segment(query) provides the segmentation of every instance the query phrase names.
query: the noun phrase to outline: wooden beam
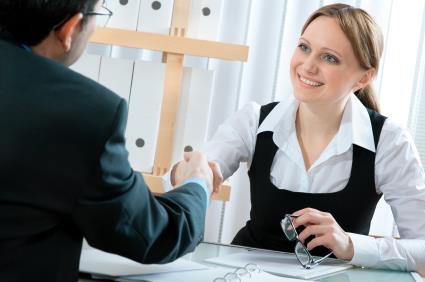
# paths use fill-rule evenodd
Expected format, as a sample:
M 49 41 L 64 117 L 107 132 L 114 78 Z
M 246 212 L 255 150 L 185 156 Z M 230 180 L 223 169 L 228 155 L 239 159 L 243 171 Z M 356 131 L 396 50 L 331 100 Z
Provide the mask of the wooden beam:
M 166 65 L 166 69 L 164 83 L 164 90 L 161 109 L 160 122 L 156 150 L 154 164 L 152 173 L 159 176 L 165 174 L 168 170 L 171 164 L 171 160 L 174 146 L 174 134 L 178 108 L 180 101 L 183 67 L 184 54 L 180 54 L 167 52 L 163 52 L 163 61 Z M 170 28 L 170 36 L 184 37 L 188 25 L 190 0 L 174 0 L 173 15 Z
M 150 174 L 145 174 L 144 172 L 143 176 L 145 181 L 149 188 L 151 192 L 157 194 L 161 194 L 165 192 L 162 181 L 163 181 L 162 177 Z M 230 184 L 226 182 L 224 182 L 221 187 L 220 189 L 220 193 L 214 194 L 210 197 L 214 200 L 217 200 L 226 202 L 230 200 Z
M 164 84 L 164 92 L 162 102 L 159 128 L 156 149 L 154 164 L 152 173 L 155 175 L 162 175 L 166 173 L 170 167 L 172 158 L 174 139 L 175 126 L 177 117 L 178 106 L 180 102 L 181 86 L 183 71 L 183 55 L 177 54 L 164 53 L 163 61 L 166 61 L 166 66 Z
M 172 36 L 176 36 L 185 37 L 186 35 L 189 23 L 190 14 L 191 0 L 175 0 L 174 2 L 172 19 L 170 33 L 168 33 Z
M 214 200 L 217 200 L 227 202 L 230 200 L 230 192 L 231 188 L 229 183 L 226 182 L 221 185 L 220 192 L 218 193 L 214 193 L 211 198 Z
M 213 58 L 228 60 L 243 61 L 247 61 L 249 48 L 248 46 L 234 44 L 230 44 L 212 41 L 188 38 L 184 37 L 159 34 L 128 30 L 111 28 L 97 28 L 89 42 L 102 44 L 115 45 L 132 48 L 146 49 L 164 52 Z
M 162 181 L 162 177 L 153 175 L 151 174 L 143 173 L 143 176 L 144 180 L 152 193 L 159 194 L 163 193 L 165 192 Z

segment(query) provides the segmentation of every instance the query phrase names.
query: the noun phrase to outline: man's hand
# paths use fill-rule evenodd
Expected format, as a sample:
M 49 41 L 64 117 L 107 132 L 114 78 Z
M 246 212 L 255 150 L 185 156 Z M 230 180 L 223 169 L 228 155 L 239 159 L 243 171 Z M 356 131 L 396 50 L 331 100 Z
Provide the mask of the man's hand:
M 223 183 L 223 178 L 220 167 L 219 167 L 218 163 L 217 163 L 213 161 L 208 161 L 208 164 L 213 174 L 213 193 L 219 193 L 220 191 L 221 184 Z M 171 171 L 170 178 L 172 186 L 176 186 L 177 184 L 176 175 L 176 171 L 178 167 L 183 161 L 182 161 L 173 166 L 173 167 Z M 181 179 L 179 183 L 183 182 L 185 180 L 181 181 Z
M 211 194 L 213 191 L 213 174 L 209 164 L 206 159 L 205 155 L 199 152 L 184 152 L 184 160 L 175 165 L 172 170 L 171 175 L 171 182 L 173 186 L 177 186 L 184 182 L 187 178 L 196 177 L 202 179 L 205 181 Z

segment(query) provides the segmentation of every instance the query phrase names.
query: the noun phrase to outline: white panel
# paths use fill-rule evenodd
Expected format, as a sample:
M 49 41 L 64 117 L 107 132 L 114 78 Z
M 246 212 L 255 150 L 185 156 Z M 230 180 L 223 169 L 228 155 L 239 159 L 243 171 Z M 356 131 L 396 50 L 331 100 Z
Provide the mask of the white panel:
M 239 94 L 239 89 L 241 73 L 243 63 L 239 62 L 215 59 L 209 60 L 209 68 L 215 71 L 213 87 L 213 92 L 211 104 L 207 138 L 213 134 L 218 126 L 231 114 L 235 111 L 237 98 Z M 218 201 L 212 201 L 207 212 L 205 230 L 205 240 L 210 241 L 218 241 L 219 237 L 219 232 L 223 227 L 222 241 L 230 242 L 235 234 L 235 228 L 241 227 L 244 222 L 245 217 L 241 218 L 240 204 L 245 204 L 249 205 L 249 198 L 245 203 L 245 198 L 239 198 L 237 189 L 232 189 L 231 196 L 231 202 L 226 203 L 225 214 L 224 212 L 225 224 L 221 225 L 221 216 L 223 203 Z M 218 37 L 218 41 L 237 44 L 245 44 L 246 34 L 248 27 L 248 21 L 251 1 L 243 0 L 232 0 L 230 1 L 223 1 L 222 16 L 219 27 Z M 232 209 L 236 204 L 240 209 Z M 232 182 L 232 188 L 234 188 L 234 183 Z M 249 189 L 246 189 L 247 193 L 249 194 Z M 249 208 L 247 208 L 247 213 L 249 213 Z
M 361 5 L 360 7 L 369 13 L 378 24 L 382 30 L 384 34 L 385 34 L 388 28 L 389 24 L 392 1 L 385 1 L 386 3 L 384 4 L 381 2 L 374 0 L 363 0 L 361 1 Z
M 119 46 L 112 46 L 111 49 L 110 57 L 113 58 L 131 60 L 133 61 L 138 60 L 142 58 L 143 51 L 142 49 L 130 48 Z
M 91 43 L 90 42 L 87 46 L 86 51 L 88 54 L 92 54 L 102 56 L 110 56 L 112 46 L 103 44 Z
M 192 1 L 188 29 L 188 37 L 204 39 L 211 40 L 216 40 L 218 36 L 219 27 L 222 11 L 222 6 L 223 0 L 199 0 L 195 1 Z
M 301 30 L 305 22 L 312 12 L 319 8 L 320 0 L 310 1 L 287 1 L 284 24 L 282 41 L 280 50 L 279 63 L 276 86 L 274 96 L 274 100 L 281 100 L 290 95 L 293 95 L 292 83 L 290 77 L 290 62 L 298 41 L 301 34 Z
M 136 30 L 137 26 L 138 18 L 138 13 L 140 4 L 140 0 L 108 0 L 105 5 L 113 12 L 113 16 L 109 20 L 107 27 L 118 28 L 132 30 Z
M 139 21 L 138 22 L 137 30 L 141 31 L 158 33 L 165 34 L 169 34 L 169 30 L 171 25 L 173 6 L 174 0 L 163 0 L 159 1 L 145 0 L 141 0 L 140 3 Z
M 142 53 L 140 58 L 141 60 L 154 62 L 161 63 L 162 61 L 162 54 L 164 53 L 157 51 L 153 51 L 144 49 Z
M 391 9 L 393 0 L 389 1 L 385 1 L 385 4 L 379 1 L 373 0 L 361 0 L 361 8 L 368 12 L 374 19 L 380 27 L 384 37 L 384 53 L 381 59 L 379 71 L 373 83 L 379 97 L 380 93 L 381 84 L 383 69 L 383 63 L 384 65 L 386 54 L 385 56 L 386 44 L 388 37 L 388 33 L 390 22 Z
M 138 61 L 136 61 L 134 71 L 133 81 L 131 91 L 128 121 L 126 135 L 127 148 L 129 152 L 129 160 L 133 168 L 138 171 L 151 173 L 154 161 L 160 117 L 163 92 L 163 84 L 165 72 L 165 68 L 164 64 Z
M 392 1 L 385 1 L 385 4 L 379 1 L 367 0 L 362 0 L 360 7 L 369 13 L 374 19 L 380 27 L 384 37 L 384 52 L 381 59 L 379 72 L 373 82 L 373 85 L 377 91 L 378 96 L 380 96 L 380 92 L 382 77 L 386 55 L 386 43 L 389 35 L 388 33 L 390 24 L 390 20 Z M 381 236 L 394 236 L 394 228 L 395 224 L 392 212 L 390 207 L 382 197 L 375 210 L 372 220 L 369 234 Z
M 219 30 L 222 14 L 223 0 L 200 0 L 196 1 L 192 1 L 188 26 L 187 37 L 207 40 L 216 41 L 218 40 Z M 193 56 L 185 56 L 184 65 L 197 68 L 207 68 L 208 64 L 209 58 L 205 58 Z
M 204 239 L 205 241 L 214 242 L 219 242 L 220 237 L 219 239 L 220 233 L 219 235 L 220 227 L 220 222 L 223 202 L 221 201 L 210 201 L 210 203 L 207 210 L 205 221 L 206 222 L 204 232 Z
M 214 71 L 184 68 L 182 86 L 182 90 L 178 112 L 176 125 L 173 158 L 173 163 L 181 159 L 185 147 L 189 146 L 194 150 L 201 150 L 206 137 L 206 130 L 208 122 L 211 97 L 212 92 L 211 89 L 214 75 Z
M 140 0 L 111 0 L 107 1 L 107 8 L 113 11 L 113 15 L 108 22 L 107 27 L 125 29 L 132 30 L 136 30 L 138 21 L 139 13 Z M 142 50 L 117 46 L 113 46 L 111 50 L 111 57 L 114 58 L 133 60 L 140 59 L 142 55 Z
M 113 91 L 128 101 L 130 93 L 131 82 L 134 62 L 129 60 L 117 59 L 102 57 L 101 62 L 100 72 L 99 79 L 99 83 L 100 83 Z
M 121 3 L 123 1 L 115 1 L 114 7 L 110 10 L 118 10 L 118 18 L 115 19 L 116 15 L 113 16 L 108 26 L 148 32 L 168 34 L 170 25 L 173 6 L 173 0 L 159 1 L 148 1 L 144 0 L 134 1 L 129 1 L 124 7 Z M 157 52 L 149 50 L 136 49 L 114 46 L 112 49 L 111 56 L 117 58 L 135 60 L 144 60 L 148 61 L 161 62 L 162 56 L 162 52 Z
M 324 0 L 323 3 L 323 5 L 327 5 L 337 3 L 341 3 L 350 5 L 355 6 L 356 4 L 356 0 Z
M 244 226 L 245 226 L 246 222 L 250 217 L 250 210 L 251 206 L 250 195 L 250 184 L 248 176 L 248 171 L 246 163 L 242 163 L 239 168 L 229 180 L 231 187 L 232 187 L 230 200 L 226 205 L 226 211 L 224 219 L 224 227 L 222 237 L 222 243 L 230 243 L 233 239 L 237 232 Z
M 411 95 L 414 85 L 415 69 L 417 61 L 418 48 L 420 45 L 420 39 L 419 35 L 421 31 L 422 17 L 425 1 L 410 1 L 408 6 L 404 1 L 398 0 L 394 0 L 392 10 L 391 19 L 391 23 L 387 40 L 387 45 L 385 63 L 383 66 L 383 71 L 380 96 L 382 109 L 383 114 L 388 116 L 394 119 L 403 125 L 407 124 Z
M 100 56 L 96 55 L 88 54 L 86 51 L 79 59 L 76 63 L 73 64 L 70 68 L 82 74 L 87 77 L 91 78 L 93 80 L 98 81 L 99 72 L 100 64 Z
M 202 57 L 187 55 L 185 55 L 184 58 L 183 65 L 186 67 L 195 68 L 204 69 L 208 68 L 208 66 L 210 59 L 206 57 Z
M 210 119 L 208 129 L 208 136 L 212 136 L 220 124 L 231 114 L 237 109 L 237 101 L 239 92 L 241 73 L 244 63 L 240 62 L 222 60 L 214 59 L 210 60 L 209 68 L 215 70 L 215 77 L 213 87 L 213 94 Z M 219 34 L 219 41 L 237 44 L 245 44 L 250 8 L 250 1 L 242 0 L 223 1 L 223 12 Z
M 280 40 L 281 42 L 282 23 L 285 13 L 286 1 L 278 0 L 271 0 L 267 1 L 267 5 L 261 0 L 254 0 L 251 7 L 250 24 L 247 41 L 247 45 L 250 46 L 248 62 L 244 66 L 241 84 L 241 91 L 239 99 L 239 107 L 241 107 L 250 101 L 256 101 L 263 104 L 271 101 L 273 97 L 274 85 L 278 62 L 279 50 Z

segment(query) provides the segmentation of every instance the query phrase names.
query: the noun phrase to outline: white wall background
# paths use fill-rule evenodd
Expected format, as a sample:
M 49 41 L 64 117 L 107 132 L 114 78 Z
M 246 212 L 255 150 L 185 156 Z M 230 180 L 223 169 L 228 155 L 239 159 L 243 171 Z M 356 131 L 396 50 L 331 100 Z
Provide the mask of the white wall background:
M 230 0 L 226 1 L 210 0 L 192 0 L 192 13 L 189 30 L 190 36 L 231 43 L 244 44 L 250 47 L 248 63 L 234 62 L 204 58 L 188 57 L 184 61 L 187 67 L 203 70 L 209 78 L 211 87 L 205 89 L 195 82 L 190 95 L 209 92 L 206 115 L 203 119 L 205 123 L 199 133 L 204 139 L 208 139 L 225 119 L 249 101 L 255 101 L 262 104 L 279 100 L 287 95 L 291 95 L 291 84 L 289 78 L 289 62 L 303 23 L 310 13 L 322 5 L 338 2 L 344 2 L 367 10 L 380 25 L 385 37 L 385 49 L 380 71 L 375 81 L 375 86 L 379 93 L 383 114 L 392 117 L 402 124 L 411 128 L 421 156 L 425 160 L 425 70 L 424 66 L 425 0 L 362 0 L 340 1 L 314 0 Z M 240 168 L 229 180 L 232 186 L 231 199 L 225 208 L 224 215 L 222 203 L 213 201 L 208 212 L 205 239 L 211 241 L 221 241 L 228 244 L 248 218 L 250 209 L 249 188 L 246 165 L 242 164 Z M 113 2 L 110 6 L 117 16 L 110 24 L 117 27 L 163 33 L 167 33 L 173 1 L 128 0 L 129 4 L 124 6 L 118 0 Z M 133 84 L 139 79 L 133 75 L 135 64 L 139 61 L 148 61 L 152 63 L 160 64 L 160 54 L 144 50 L 131 50 L 123 48 L 90 45 L 87 56 L 73 67 L 97 80 L 96 68 L 103 70 L 100 55 L 117 59 L 126 59 L 131 61 L 125 70 L 130 71 Z M 393 235 L 393 222 L 390 208 L 384 203 L 380 201 L 370 232 L 376 235 Z M 132 91 L 128 95 L 130 103 L 130 111 L 138 111 L 141 105 L 132 105 Z M 152 10 L 152 2 L 161 2 L 163 7 L 159 10 Z M 209 8 L 210 13 L 207 17 L 202 12 L 204 8 Z M 158 84 L 163 84 L 159 75 L 155 78 Z M 220 223 L 223 222 L 221 238 L 219 237 Z M 117 76 L 111 79 L 126 80 Z

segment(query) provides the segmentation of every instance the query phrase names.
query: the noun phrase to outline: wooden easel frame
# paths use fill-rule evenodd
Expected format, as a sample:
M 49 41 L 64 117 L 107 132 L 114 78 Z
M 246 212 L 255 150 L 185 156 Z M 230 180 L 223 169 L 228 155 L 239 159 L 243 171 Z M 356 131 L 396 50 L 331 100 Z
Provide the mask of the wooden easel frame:
M 91 42 L 96 43 L 151 50 L 163 52 L 163 61 L 166 65 L 164 84 L 164 92 L 161 110 L 160 122 L 153 170 L 152 174 L 143 173 L 143 175 L 152 192 L 157 193 L 163 193 L 164 190 L 161 176 L 170 169 L 173 150 L 175 124 L 180 97 L 182 79 L 183 61 L 185 55 L 190 55 L 228 60 L 243 61 L 247 61 L 249 46 L 222 43 L 213 41 L 194 39 L 185 37 L 188 25 L 190 6 L 190 0 L 175 0 L 174 2 L 172 22 L 169 35 L 142 32 L 111 28 L 98 28 L 91 38 Z M 230 185 L 224 183 L 219 194 L 213 194 L 212 198 L 216 200 L 229 201 L 230 197 Z

